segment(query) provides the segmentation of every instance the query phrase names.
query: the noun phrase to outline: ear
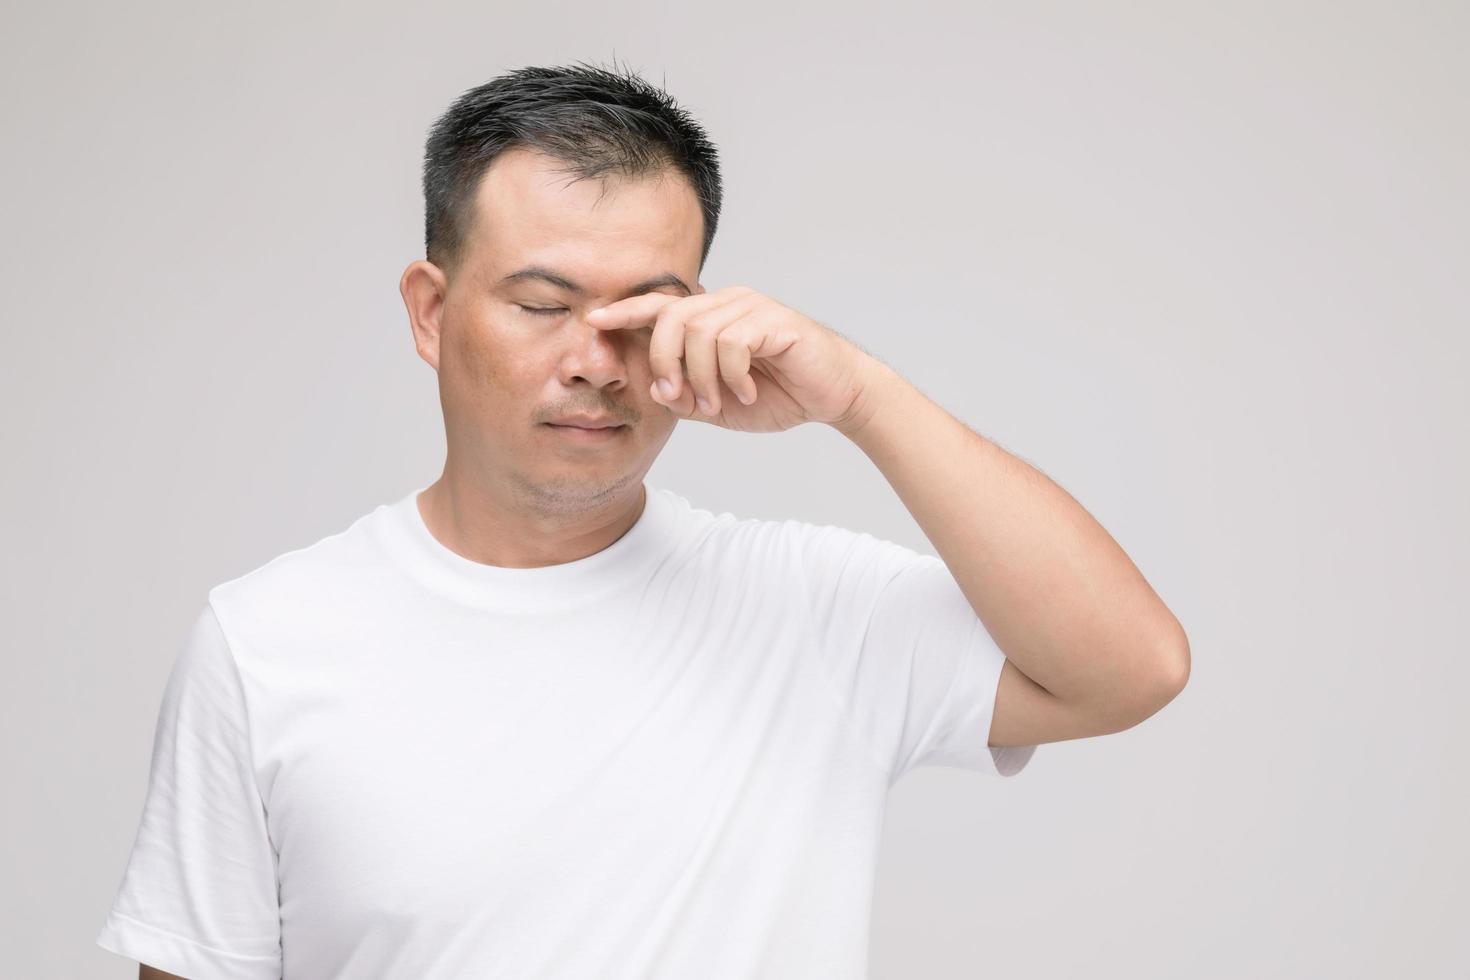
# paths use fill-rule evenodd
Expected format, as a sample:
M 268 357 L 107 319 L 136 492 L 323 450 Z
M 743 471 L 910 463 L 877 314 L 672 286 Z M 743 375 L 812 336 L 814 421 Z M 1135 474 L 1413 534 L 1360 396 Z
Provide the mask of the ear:
M 405 270 L 400 281 L 400 291 L 408 314 L 416 348 L 421 358 L 438 372 L 443 311 L 448 288 L 447 276 L 438 266 L 426 260 L 414 260 Z

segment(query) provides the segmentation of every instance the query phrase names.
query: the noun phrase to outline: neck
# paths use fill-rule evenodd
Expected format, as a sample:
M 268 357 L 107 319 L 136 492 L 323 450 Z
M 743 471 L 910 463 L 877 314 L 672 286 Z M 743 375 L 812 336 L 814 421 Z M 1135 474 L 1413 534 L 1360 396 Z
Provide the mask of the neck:
M 530 494 L 487 482 L 457 479 L 447 466 L 442 476 L 418 495 L 417 506 L 427 528 L 440 543 L 458 554 L 482 564 L 510 568 L 530 568 L 561 564 L 587 557 L 611 545 L 639 520 L 647 501 L 641 479 L 620 492 L 599 495 L 593 503 L 581 498 L 575 501 L 539 486 Z

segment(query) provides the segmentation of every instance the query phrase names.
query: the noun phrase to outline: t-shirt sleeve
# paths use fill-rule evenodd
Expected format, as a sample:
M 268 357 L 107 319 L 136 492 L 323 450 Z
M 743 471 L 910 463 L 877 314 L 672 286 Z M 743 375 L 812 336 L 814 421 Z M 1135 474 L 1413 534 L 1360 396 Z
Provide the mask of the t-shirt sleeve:
M 239 671 L 211 604 L 206 604 L 191 628 L 168 677 L 154 733 L 148 786 L 138 829 L 119 889 L 95 943 L 108 950 L 179 976 L 225 980 L 280 980 L 282 969 L 276 860 L 254 774 L 247 709 Z
M 812 609 L 819 656 L 851 721 L 893 783 L 910 770 L 929 765 L 962 768 L 1004 777 L 1018 774 L 1029 762 L 1037 746 L 990 747 L 989 732 L 1005 657 L 942 560 L 868 534 L 835 526 L 786 522 L 797 534 L 805 596 Z

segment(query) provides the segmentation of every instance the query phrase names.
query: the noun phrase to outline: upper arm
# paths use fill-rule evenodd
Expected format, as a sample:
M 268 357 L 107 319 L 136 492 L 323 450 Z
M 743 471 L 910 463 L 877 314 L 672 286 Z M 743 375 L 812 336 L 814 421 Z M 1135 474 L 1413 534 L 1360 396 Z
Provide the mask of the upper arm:
M 95 942 L 101 947 L 159 972 L 157 976 L 223 977 L 277 980 L 281 976 L 280 919 L 276 854 L 254 768 L 244 679 L 211 603 L 205 603 L 177 654 L 168 676 L 155 725 L 147 789 L 132 848 L 112 904 Z
M 1032 680 L 1008 659 L 1001 671 L 988 741 L 989 746 L 1023 746 L 1116 733 L 1136 725 L 1160 709 L 1174 695 L 1141 697 L 1129 700 L 1111 698 L 1088 703 L 1062 700 Z M 1139 688 L 1152 692 L 1166 685 L 1152 685 Z
M 892 784 L 912 769 L 934 765 L 955 767 L 1004 776 L 1014 775 L 1027 765 L 1036 745 L 986 746 L 1004 657 L 943 561 L 869 534 L 832 526 L 789 521 L 782 523 L 801 574 L 794 587 L 808 607 L 815 634 L 814 653 L 838 695 L 852 726 Z

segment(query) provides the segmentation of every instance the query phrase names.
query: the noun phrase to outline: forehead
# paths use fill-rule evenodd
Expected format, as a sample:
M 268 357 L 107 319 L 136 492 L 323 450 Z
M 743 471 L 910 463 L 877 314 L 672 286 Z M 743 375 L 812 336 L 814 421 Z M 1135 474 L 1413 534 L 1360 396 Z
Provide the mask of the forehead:
M 630 281 L 643 279 L 654 273 L 670 271 L 695 281 L 702 247 L 703 220 L 698 198 L 690 182 L 673 170 L 634 179 L 618 176 L 580 180 L 565 171 L 565 162 L 530 149 L 515 148 L 498 156 L 479 182 L 474 199 L 475 219 L 468 235 L 467 257 L 480 275 L 495 276 L 532 263 L 562 270 L 591 289 L 611 292 Z

